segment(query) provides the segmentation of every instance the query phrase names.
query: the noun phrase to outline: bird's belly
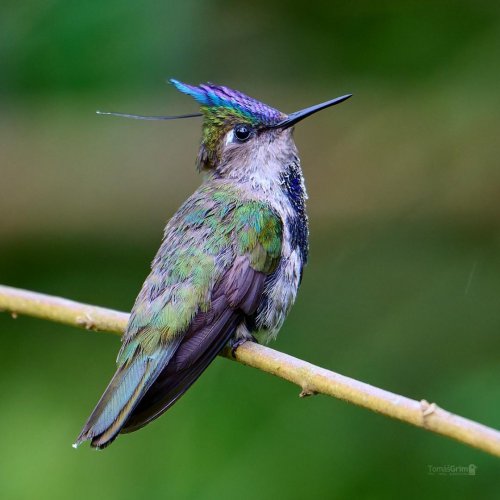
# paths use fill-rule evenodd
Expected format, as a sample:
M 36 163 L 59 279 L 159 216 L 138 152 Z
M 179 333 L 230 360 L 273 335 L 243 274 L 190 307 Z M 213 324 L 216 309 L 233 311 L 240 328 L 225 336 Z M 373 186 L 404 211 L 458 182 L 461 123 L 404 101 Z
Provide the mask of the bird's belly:
M 257 330 L 254 334 L 260 342 L 266 343 L 275 338 L 294 302 L 296 297 L 302 271 L 303 264 L 300 252 L 296 249 L 286 252 L 290 249 L 286 247 L 281 261 L 276 271 L 269 278 L 266 284 L 263 298 L 257 312 L 256 324 Z

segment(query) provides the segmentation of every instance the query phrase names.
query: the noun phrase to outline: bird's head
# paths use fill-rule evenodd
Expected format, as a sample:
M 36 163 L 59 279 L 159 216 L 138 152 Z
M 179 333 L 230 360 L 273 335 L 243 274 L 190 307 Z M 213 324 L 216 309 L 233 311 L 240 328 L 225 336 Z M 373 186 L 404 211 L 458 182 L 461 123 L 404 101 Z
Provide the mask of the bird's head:
M 227 87 L 210 84 L 202 84 L 198 86 L 189 85 L 172 79 L 171 83 L 180 91 L 194 98 L 201 106 L 201 112 L 203 117 L 202 138 L 197 164 L 200 169 L 213 169 L 235 157 L 248 157 L 270 143 L 280 139 L 285 141 L 290 140 L 292 126 L 299 121 L 317 111 L 341 102 L 351 96 L 348 95 L 287 115 L 240 92 Z

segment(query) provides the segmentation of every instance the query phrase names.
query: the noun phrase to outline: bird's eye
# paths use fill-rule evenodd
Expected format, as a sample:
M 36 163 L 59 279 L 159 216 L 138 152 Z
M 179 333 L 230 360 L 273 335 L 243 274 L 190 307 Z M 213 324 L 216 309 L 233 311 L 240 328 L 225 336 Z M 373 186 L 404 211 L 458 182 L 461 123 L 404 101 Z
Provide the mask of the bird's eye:
M 252 131 L 250 127 L 246 125 L 242 124 L 236 126 L 234 130 L 236 138 L 240 141 L 243 142 L 249 139 L 250 136 Z

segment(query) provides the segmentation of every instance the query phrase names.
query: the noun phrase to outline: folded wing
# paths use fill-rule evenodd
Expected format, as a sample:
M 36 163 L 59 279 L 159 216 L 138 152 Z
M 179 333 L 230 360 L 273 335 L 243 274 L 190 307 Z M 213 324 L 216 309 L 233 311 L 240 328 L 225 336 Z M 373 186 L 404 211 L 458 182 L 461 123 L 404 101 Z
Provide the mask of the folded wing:
M 202 189 L 180 209 L 167 226 L 163 243 L 153 263 L 152 270 L 136 300 L 118 358 L 118 369 L 83 429 L 75 444 L 90 440 L 93 447 L 103 448 L 111 443 L 119 432 L 133 432 L 159 416 L 176 402 L 201 374 L 234 334 L 237 327 L 256 312 L 265 291 L 266 281 L 277 267 L 281 254 L 282 224 L 277 214 L 261 202 L 255 201 L 242 202 L 238 196 Z

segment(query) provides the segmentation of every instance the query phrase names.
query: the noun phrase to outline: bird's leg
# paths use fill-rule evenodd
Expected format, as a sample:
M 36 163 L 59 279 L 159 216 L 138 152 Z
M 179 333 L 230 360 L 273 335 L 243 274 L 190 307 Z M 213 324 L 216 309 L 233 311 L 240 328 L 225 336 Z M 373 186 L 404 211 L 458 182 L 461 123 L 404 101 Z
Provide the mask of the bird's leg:
M 244 323 L 241 323 L 237 329 L 233 338 L 229 341 L 229 345 L 231 349 L 232 358 L 236 358 L 235 354 L 238 347 L 248 341 L 258 343 L 257 339 L 252 335 Z

